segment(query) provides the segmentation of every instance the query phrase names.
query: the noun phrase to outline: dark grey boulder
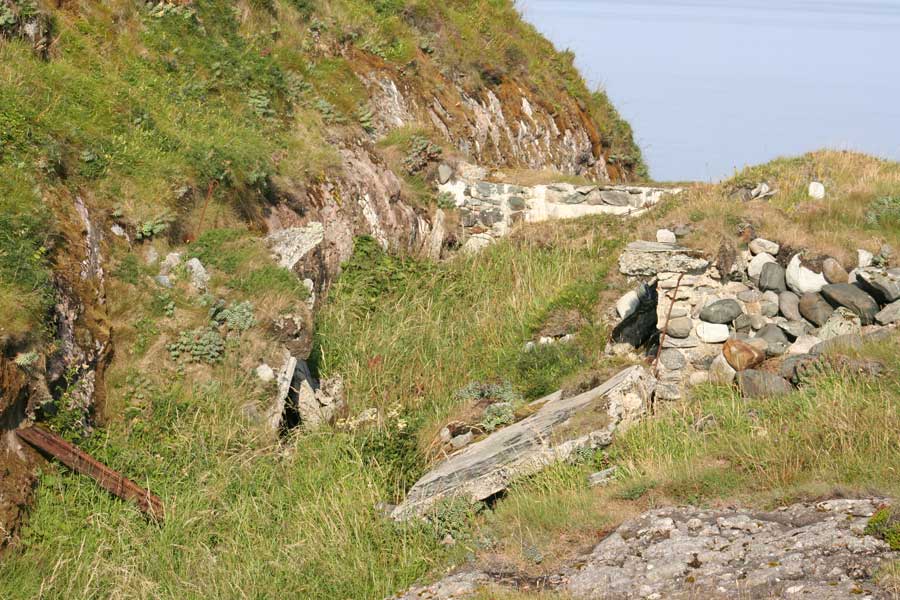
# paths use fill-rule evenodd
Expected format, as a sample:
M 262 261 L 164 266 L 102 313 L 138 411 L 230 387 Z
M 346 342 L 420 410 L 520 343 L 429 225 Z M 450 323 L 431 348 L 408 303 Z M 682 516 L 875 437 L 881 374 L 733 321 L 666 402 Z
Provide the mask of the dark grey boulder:
M 743 313 L 741 305 L 735 300 L 729 299 L 715 301 L 701 310 L 700 315 L 700 319 L 709 323 L 718 324 L 730 324 Z
M 782 314 L 790 321 L 800 321 L 802 318 L 799 308 L 800 297 L 793 292 L 789 291 L 779 293 L 779 308 Z
M 759 290 L 766 291 L 783 292 L 787 290 L 785 275 L 785 269 L 777 263 L 770 262 L 763 265 L 759 280 Z
M 759 330 L 756 337 L 765 340 L 768 344 L 766 352 L 768 356 L 780 356 L 786 351 L 790 344 L 790 342 L 784 331 L 776 324 L 772 323 L 765 326 Z
M 878 304 L 873 297 L 858 287 L 845 283 L 824 285 L 821 293 L 826 300 L 835 306 L 842 306 L 852 311 L 860 317 L 862 325 L 872 325 L 879 310 Z
M 799 305 L 799 311 L 803 317 L 818 327 L 820 327 L 825 324 L 834 312 L 834 308 L 820 293 L 806 293 L 801 297 Z
M 737 373 L 737 380 L 743 397 L 748 398 L 768 398 L 775 397 L 787 394 L 794 390 L 792 385 L 785 379 L 779 375 L 769 372 L 750 369 Z

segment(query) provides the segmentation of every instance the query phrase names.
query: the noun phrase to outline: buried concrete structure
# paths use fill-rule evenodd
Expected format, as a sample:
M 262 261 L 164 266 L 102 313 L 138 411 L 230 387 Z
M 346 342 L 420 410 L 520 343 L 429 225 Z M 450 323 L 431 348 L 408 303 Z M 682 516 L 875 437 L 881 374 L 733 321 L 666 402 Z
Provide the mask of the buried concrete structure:
M 391 516 L 398 520 L 425 515 L 441 501 L 458 498 L 473 502 L 485 500 L 504 490 L 513 479 L 536 472 L 548 465 L 566 459 L 579 449 L 605 447 L 611 443 L 614 433 L 636 421 L 646 410 L 655 387 L 655 380 L 643 366 L 632 366 L 620 372 L 599 387 L 573 397 L 565 398 L 559 391 L 535 402 L 540 408 L 525 419 L 504 428 L 452 455 L 423 476 L 410 490 L 405 500 L 392 511 Z

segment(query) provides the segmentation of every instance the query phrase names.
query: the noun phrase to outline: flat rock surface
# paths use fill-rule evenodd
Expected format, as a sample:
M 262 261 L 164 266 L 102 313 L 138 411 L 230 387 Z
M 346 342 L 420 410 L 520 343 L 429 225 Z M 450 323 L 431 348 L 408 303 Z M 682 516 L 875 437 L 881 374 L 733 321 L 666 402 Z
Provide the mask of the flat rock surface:
M 405 500 L 392 513 L 392 518 L 401 519 L 423 514 L 442 499 L 460 497 L 476 501 L 483 500 L 503 490 L 516 477 L 532 473 L 554 462 L 566 459 L 572 452 L 583 447 L 609 445 L 616 429 L 633 421 L 644 412 L 654 385 L 653 379 L 642 366 L 633 366 L 622 371 L 597 388 L 573 397 L 563 398 L 559 391 L 546 397 L 542 407 L 535 413 L 494 433 L 446 459 L 425 475 L 411 488 Z
M 874 574 L 888 561 L 900 559 L 900 553 L 890 551 L 886 543 L 863 533 L 869 517 L 887 500 L 875 499 L 839 499 L 810 504 L 797 504 L 769 512 L 740 509 L 709 510 L 691 507 L 665 508 L 651 511 L 625 523 L 597 545 L 591 554 L 577 561 L 577 566 L 546 578 L 545 588 L 577 599 L 622 600 L 637 598 L 664 600 L 694 600 L 805 598 L 817 600 L 859 599 L 890 600 L 890 593 L 874 584 Z M 447 600 L 466 597 L 490 584 L 502 586 L 513 578 L 472 569 L 451 576 L 431 586 L 414 588 L 398 598 L 405 600 Z

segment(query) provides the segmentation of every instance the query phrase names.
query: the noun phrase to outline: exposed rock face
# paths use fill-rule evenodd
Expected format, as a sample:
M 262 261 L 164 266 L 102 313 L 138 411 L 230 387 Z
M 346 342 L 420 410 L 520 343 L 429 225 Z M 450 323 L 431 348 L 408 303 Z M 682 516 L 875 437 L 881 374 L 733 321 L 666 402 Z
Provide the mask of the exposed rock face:
M 27 445 L 21 444 L 13 430 L 25 419 L 29 406 L 30 393 L 24 372 L 12 361 L 0 355 L 0 551 L 17 536 L 20 521 L 30 501 L 36 479 L 33 469 L 38 457 Z
M 867 520 L 877 508 L 879 500 L 834 500 L 813 505 L 796 505 L 770 513 L 743 510 L 719 511 L 685 508 L 655 510 L 625 524 L 597 546 L 585 565 L 572 574 L 564 589 L 577 598 L 624 600 L 639 597 L 677 599 L 698 598 L 789 598 L 796 594 L 824 600 L 853 597 L 858 589 L 874 589 L 869 579 L 879 564 L 891 556 L 886 544 L 874 538 L 861 535 Z
M 794 598 L 841 600 L 854 597 L 888 600 L 892 595 L 873 581 L 873 575 L 896 556 L 885 542 L 863 534 L 867 521 L 886 500 L 876 498 L 859 500 L 835 499 L 812 504 L 796 504 L 769 512 L 744 509 L 709 510 L 691 507 L 655 509 L 624 523 L 573 566 L 544 578 L 544 588 L 580 600 L 630 600 L 634 598 L 677 600 L 704 598 L 712 600 Z M 396 597 L 400 600 L 457 600 L 487 589 L 487 585 L 515 587 L 516 573 L 498 573 L 469 568 L 428 586 L 416 587 Z
M 506 427 L 471 445 L 439 464 L 412 487 L 403 503 L 392 512 L 396 520 L 424 514 L 442 499 L 458 497 L 476 501 L 485 499 L 506 488 L 513 478 L 532 473 L 551 463 L 563 460 L 579 448 L 604 446 L 610 444 L 616 431 L 634 422 L 645 410 L 655 383 L 643 367 L 635 366 L 624 370 L 599 387 L 571 398 L 563 398 L 559 391 L 541 400 L 543 405 L 537 412 L 517 423 Z

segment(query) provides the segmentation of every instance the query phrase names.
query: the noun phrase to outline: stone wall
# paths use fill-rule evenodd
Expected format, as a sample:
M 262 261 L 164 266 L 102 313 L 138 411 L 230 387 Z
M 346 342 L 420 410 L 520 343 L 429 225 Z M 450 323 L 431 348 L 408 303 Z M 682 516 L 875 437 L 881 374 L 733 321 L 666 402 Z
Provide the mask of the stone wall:
M 816 261 L 823 266 L 818 269 L 804 261 L 800 252 L 783 256 L 779 243 L 758 238 L 751 240 L 747 250 L 722 252 L 715 264 L 698 253 L 676 243 L 633 242 L 619 258 L 620 273 L 641 280 L 651 279 L 659 290 L 656 312 L 659 340 L 647 339 L 631 343 L 649 344 L 648 354 L 658 361 L 657 399 L 676 400 L 683 396 L 686 387 L 711 380 L 717 383 L 738 383 L 746 396 L 766 396 L 788 392 L 800 379 L 798 371 L 818 360 L 826 350 L 845 345 L 860 346 L 864 338 L 890 334 L 900 321 L 900 270 L 872 266 L 873 256 L 860 252 L 861 262 L 849 271 L 832 258 Z M 638 293 L 629 291 L 617 304 L 618 317 L 627 322 L 638 308 Z M 879 365 L 857 360 L 851 367 L 878 373 Z M 627 343 L 610 347 L 612 352 L 630 352 Z M 661 229 L 658 239 L 676 239 L 673 233 Z M 726 265 L 720 256 L 731 256 Z
M 460 212 L 464 247 L 468 251 L 476 251 L 498 238 L 507 235 L 513 225 L 604 214 L 623 217 L 640 215 L 668 195 L 678 194 L 681 189 L 620 185 L 578 185 L 560 183 L 528 187 L 502 183 L 495 183 L 473 178 L 451 176 L 437 188 L 445 199 L 449 199 Z

